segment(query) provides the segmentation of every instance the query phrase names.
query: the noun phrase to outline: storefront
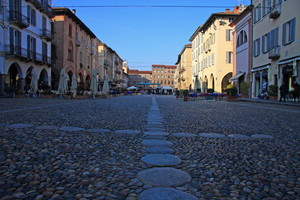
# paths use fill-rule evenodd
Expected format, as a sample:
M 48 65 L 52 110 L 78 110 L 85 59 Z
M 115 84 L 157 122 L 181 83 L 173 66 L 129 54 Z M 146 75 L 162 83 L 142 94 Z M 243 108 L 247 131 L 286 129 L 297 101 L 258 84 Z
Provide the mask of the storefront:
M 252 74 L 252 97 L 257 97 L 261 95 L 263 91 L 263 85 L 266 85 L 266 88 L 269 84 L 269 65 L 265 65 L 267 66 L 262 66 L 251 70 Z
M 280 81 L 280 85 L 284 83 L 289 86 L 288 87 L 289 91 L 292 89 L 293 85 L 295 82 L 300 83 L 299 73 L 300 57 L 297 57 L 297 58 L 286 60 L 280 61 L 278 64 L 278 71 L 279 77 L 278 77 Z

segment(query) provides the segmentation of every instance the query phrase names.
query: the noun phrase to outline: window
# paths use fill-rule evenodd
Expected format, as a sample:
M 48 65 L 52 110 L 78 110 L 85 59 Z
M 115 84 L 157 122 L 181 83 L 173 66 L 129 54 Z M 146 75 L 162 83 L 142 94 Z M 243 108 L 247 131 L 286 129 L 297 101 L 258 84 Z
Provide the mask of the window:
M 254 43 L 254 50 L 253 48 L 254 52 L 254 56 L 256 57 L 260 55 L 260 38 L 259 38 L 255 40 Z
M 212 65 L 214 65 L 214 52 L 211 56 L 212 60 Z
M 32 37 L 29 34 L 27 37 L 27 57 L 32 59 L 36 59 L 36 39 Z
M 258 22 L 261 18 L 261 4 L 257 4 L 259 5 L 254 9 L 254 22 Z
M 36 11 L 28 5 L 27 8 L 27 18 L 28 16 L 27 20 L 28 18 L 28 23 L 29 23 L 34 26 L 36 25 Z
M 234 18 L 229 18 L 229 23 L 233 22 L 234 20 Z
M 79 58 L 81 64 L 82 62 L 82 52 L 80 50 Z
M 231 64 L 233 60 L 233 52 L 228 51 L 227 53 L 226 51 L 226 62 L 227 64 Z
M 67 59 L 70 61 L 73 61 L 73 46 L 72 42 L 69 43 L 68 52 L 68 53 L 67 57 L 68 55 Z
M 72 25 L 70 23 L 69 28 L 69 37 L 72 37 Z
M 42 43 L 42 58 L 43 62 L 48 63 L 47 57 L 48 53 L 47 47 L 47 43 L 43 42 Z
M 276 27 L 278 28 L 272 30 L 270 36 L 271 37 L 270 40 L 270 47 L 271 49 L 275 47 L 278 47 L 279 45 L 279 41 L 278 43 L 279 37 L 279 27 Z
M 243 29 L 239 34 L 237 40 L 237 47 L 238 47 L 246 43 L 247 41 L 247 34 Z
M 271 32 L 268 33 L 262 36 L 262 53 L 266 53 L 269 52 L 270 48 Z
M 226 41 L 232 41 L 232 30 L 231 29 L 227 29 L 226 32 Z
M 10 49 L 11 53 L 18 54 L 16 55 L 21 55 L 21 32 L 13 29 L 14 28 L 10 28 Z
M 296 24 L 296 18 L 293 18 L 293 19 L 283 24 L 282 37 L 282 45 L 286 45 L 292 43 L 294 41 L 295 41 Z

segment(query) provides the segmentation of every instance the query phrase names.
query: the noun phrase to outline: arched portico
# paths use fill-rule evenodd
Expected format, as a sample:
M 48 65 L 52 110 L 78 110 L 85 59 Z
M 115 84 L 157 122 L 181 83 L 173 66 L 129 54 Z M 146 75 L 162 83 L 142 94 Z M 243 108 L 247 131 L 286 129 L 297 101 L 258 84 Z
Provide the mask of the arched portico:
M 222 89 L 222 91 L 223 93 L 226 89 L 227 85 L 231 84 L 230 83 L 229 79 L 232 77 L 232 72 L 227 73 L 224 77 L 223 77 L 221 85 Z
M 50 88 L 49 83 L 49 79 L 47 71 L 44 69 L 43 69 L 40 74 L 38 82 L 38 89 L 49 90 Z
M 18 90 L 22 91 L 24 88 L 25 82 L 22 71 L 19 65 L 20 64 L 14 63 L 9 67 L 8 71 L 8 75 L 5 82 L 6 90 L 13 90 L 18 91 Z
M 215 90 L 215 86 L 214 75 L 212 74 L 211 73 L 210 78 L 208 88 L 211 89 Z

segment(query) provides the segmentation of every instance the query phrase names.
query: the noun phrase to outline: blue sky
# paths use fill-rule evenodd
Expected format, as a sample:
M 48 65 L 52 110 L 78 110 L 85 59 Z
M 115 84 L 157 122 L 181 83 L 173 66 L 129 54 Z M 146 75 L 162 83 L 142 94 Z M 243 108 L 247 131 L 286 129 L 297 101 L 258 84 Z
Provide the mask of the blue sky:
M 151 70 L 151 64 L 157 64 L 174 65 L 184 45 L 190 43 L 189 39 L 199 25 L 203 24 L 212 13 L 219 12 L 223 12 L 226 8 L 217 8 L 214 6 L 224 6 L 232 10 L 234 6 L 240 4 L 249 5 L 252 0 L 52 0 L 53 7 L 67 7 L 77 10 L 77 15 L 94 33 L 101 41 L 105 43 L 117 52 L 122 59 L 128 62 L 130 69 Z M 211 6 L 216 8 L 199 8 L 149 7 L 88 7 L 91 6 L 116 6 L 125 5 L 157 5 L 180 6 Z

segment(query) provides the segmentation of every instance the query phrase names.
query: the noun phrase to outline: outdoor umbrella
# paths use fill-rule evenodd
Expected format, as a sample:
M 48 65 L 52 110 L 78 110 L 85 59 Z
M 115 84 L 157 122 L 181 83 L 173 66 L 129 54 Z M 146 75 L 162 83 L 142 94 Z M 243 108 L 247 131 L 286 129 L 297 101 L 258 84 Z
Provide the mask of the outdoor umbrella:
M 91 91 L 93 95 L 93 97 L 94 99 L 97 92 L 97 77 L 96 70 L 93 70 L 92 77 L 91 87 Z
M 129 87 L 128 86 L 127 90 L 134 90 L 139 89 L 137 87 L 133 86 Z
M 109 75 L 107 74 L 106 73 L 103 85 L 102 92 L 107 93 L 109 92 L 109 81 L 108 83 L 109 79 Z
M 67 89 L 67 83 L 68 79 L 67 81 L 67 76 L 64 70 L 62 68 L 60 75 L 59 83 L 58 88 L 58 92 L 61 96 L 62 99 L 62 96 L 65 92 Z
M 73 74 L 72 79 L 71 86 L 71 90 L 73 94 L 73 97 L 75 97 L 77 92 L 77 82 L 75 74 Z
M 34 73 L 32 73 L 31 83 L 30 84 L 31 89 L 35 95 L 38 89 L 38 84 L 37 75 L 34 71 Z

